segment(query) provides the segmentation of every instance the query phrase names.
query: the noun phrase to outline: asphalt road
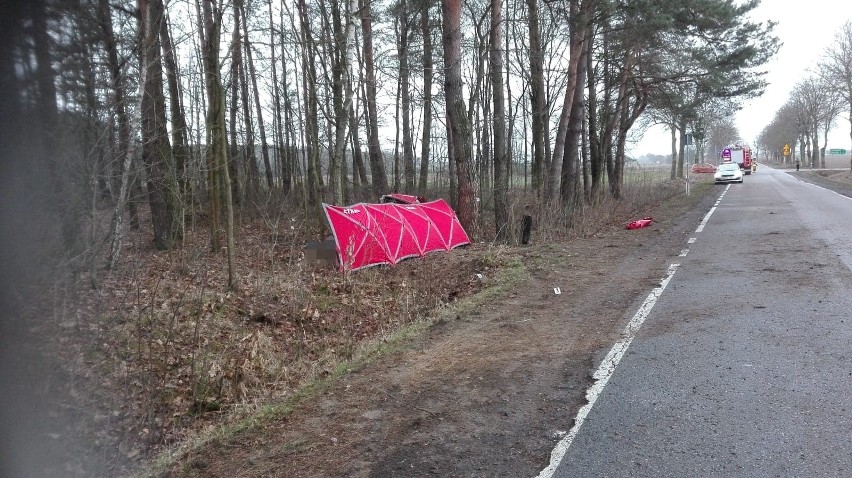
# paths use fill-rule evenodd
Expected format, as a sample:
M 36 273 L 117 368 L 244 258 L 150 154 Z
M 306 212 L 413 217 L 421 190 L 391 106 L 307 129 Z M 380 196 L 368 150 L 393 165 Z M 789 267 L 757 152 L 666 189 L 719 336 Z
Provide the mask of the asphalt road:
M 757 174 L 745 177 L 745 184 L 717 185 L 721 200 L 682 253 L 675 271 L 574 436 L 552 476 L 561 477 L 852 477 L 852 200 L 764 166 Z

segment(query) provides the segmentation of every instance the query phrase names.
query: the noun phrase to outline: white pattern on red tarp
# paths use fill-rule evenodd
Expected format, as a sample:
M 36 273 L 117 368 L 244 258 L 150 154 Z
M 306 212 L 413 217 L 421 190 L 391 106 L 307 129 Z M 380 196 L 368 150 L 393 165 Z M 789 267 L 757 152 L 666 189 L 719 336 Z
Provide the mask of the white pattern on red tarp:
M 430 252 L 442 250 L 447 251 L 470 242 L 455 213 L 443 199 L 422 203 L 397 204 L 393 203 L 376 204 L 364 203 L 348 206 L 322 205 L 332 230 L 342 270 L 354 270 L 378 264 L 395 264 L 405 258 L 423 256 Z

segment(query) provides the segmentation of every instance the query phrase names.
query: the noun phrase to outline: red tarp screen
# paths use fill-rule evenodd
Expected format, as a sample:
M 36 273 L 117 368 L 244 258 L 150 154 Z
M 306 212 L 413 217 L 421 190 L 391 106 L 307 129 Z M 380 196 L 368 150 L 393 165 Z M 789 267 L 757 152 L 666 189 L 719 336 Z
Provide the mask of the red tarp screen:
M 379 204 L 361 203 L 350 206 L 336 206 L 322 204 L 335 240 L 340 265 L 343 270 L 354 270 L 378 264 L 394 264 L 408 257 L 421 257 L 430 252 L 441 250 L 448 251 L 456 247 L 470 243 L 469 238 L 451 207 L 443 199 L 413 204 L 397 204 L 393 203 Z

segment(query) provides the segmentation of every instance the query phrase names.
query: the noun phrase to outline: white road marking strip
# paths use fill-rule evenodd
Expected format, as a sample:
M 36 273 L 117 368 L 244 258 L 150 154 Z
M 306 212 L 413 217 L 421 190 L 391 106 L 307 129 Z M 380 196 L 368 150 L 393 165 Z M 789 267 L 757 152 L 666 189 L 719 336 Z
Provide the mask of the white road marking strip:
M 692 244 L 696 242 L 697 238 L 693 237 L 688 240 L 688 244 Z
M 687 247 L 680 252 L 679 257 L 684 257 L 688 255 L 689 250 Z
M 728 185 L 719 197 L 716 203 L 708 212 L 703 218 L 695 232 L 698 233 L 702 232 L 705 226 L 721 201 L 725 194 L 731 186 L 729 183 Z
M 653 289 L 622 332 L 622 338 L 614 344 L 607 355 L 593 374 L 594 382 L 586 392 L 587 403 L 578 411 L 575 417 L 573 426 L 566 436 L 558 442 L 552 451 L 549 465 L 538 474 L 537 478 L 551 478 L 556 470 L 602 391 L 626 352 L 629 346 L 643 323 L 672 278 L 680 264 L 676 263 L 670 265 L 665 276 L 661 281 L 659 287 Z

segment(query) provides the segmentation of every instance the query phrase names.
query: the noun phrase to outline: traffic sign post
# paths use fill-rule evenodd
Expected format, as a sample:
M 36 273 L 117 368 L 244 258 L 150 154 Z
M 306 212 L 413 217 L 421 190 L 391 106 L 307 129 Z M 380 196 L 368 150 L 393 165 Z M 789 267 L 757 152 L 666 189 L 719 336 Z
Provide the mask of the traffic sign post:
M 785 156 L 789 156 L 791 152 L 789 144 L 785 144 L 783 148 L 783 155 Z

